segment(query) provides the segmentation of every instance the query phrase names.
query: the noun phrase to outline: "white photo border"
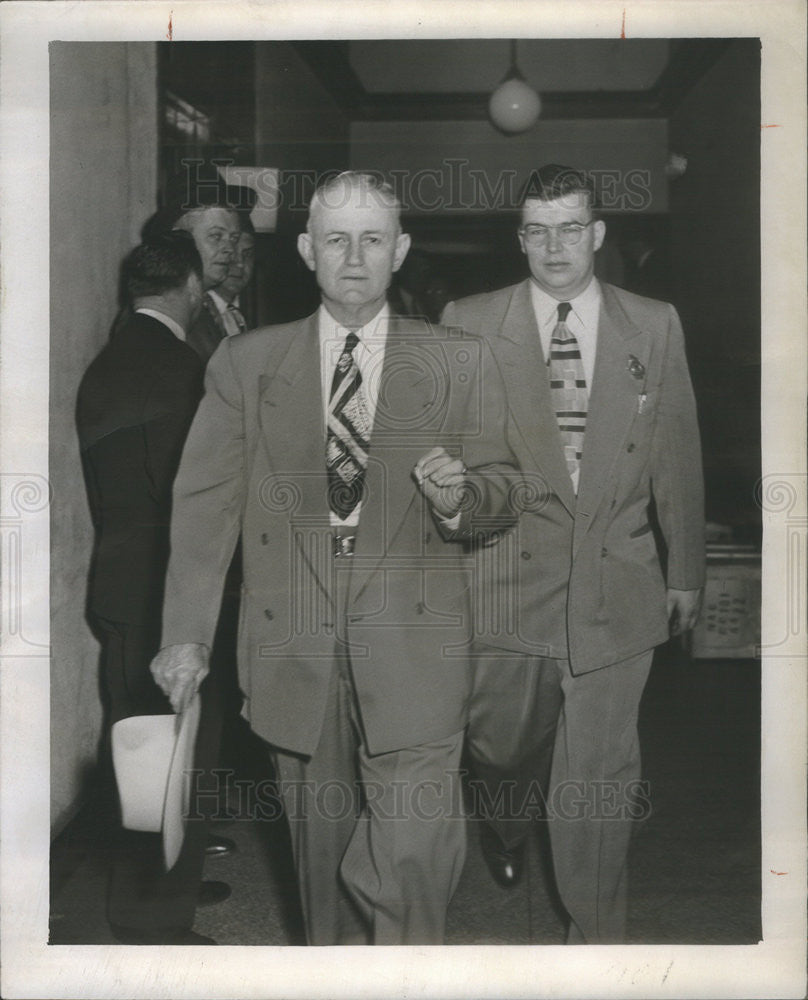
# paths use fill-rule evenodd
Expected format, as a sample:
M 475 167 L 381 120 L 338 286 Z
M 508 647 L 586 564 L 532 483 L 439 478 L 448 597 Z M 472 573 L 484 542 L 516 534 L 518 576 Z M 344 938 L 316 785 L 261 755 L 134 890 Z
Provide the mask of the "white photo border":
M 3 534 L 24 516 L 29 543 L 23 591 L 11 594 L 4 542 L 3 625 L 21 611 L 33 649 L 17 649 L 12 629 L 2 636 L 0 887 L 3 997 L 205 998 L 386 997 L 800 997 L 805 994 L 806 884 L 805 773 L 806 727 L 805 563 L 806 515 L 805 408 L 806 389 L 805 8 L 801 0 L 772 0 L 755 6 L 744 0 L 533 0 L 448 2 L 277 0 L 266 2 L 12 2 L 0 7 L 0 199 L 2 306 L 0 444 Z M 49 40 L 164 41 L 171 16 L 174 40 L 396 37 L 621 37 L 760 37 L 762 41 L 762 293 L 763 515 L 764 523 L 762 813 L 763 942 L 748 946 L 495 947 L 321 949 L 220 947 L 208 949 L 47 945 L 49 865 L 49 557 L 48 474 L 49 244 Z

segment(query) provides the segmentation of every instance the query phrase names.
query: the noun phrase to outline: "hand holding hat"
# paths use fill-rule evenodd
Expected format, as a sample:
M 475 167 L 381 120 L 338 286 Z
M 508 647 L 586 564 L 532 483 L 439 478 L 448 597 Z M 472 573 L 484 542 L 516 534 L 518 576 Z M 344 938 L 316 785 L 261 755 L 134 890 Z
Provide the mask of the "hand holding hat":
M 153 659 L 150 668 L 154 679 L 170 700 L 175 712 L 179 713 L 185 710 L 198 690 L 201 683 L 208 674 L 210 652 L 206 646 L 197 643 L 171 645 L 163 648 Z
M 127 829 L 158 833 L 162 831 L 163 848 L 166 869 L 170 870 L 178 859 L 183 843 L 186 817 L 189 811 L 195 748 L 201 709 L 199 696 L 193 696 L 182 715 L 165 714 L 127 717 L 114 723 L 111 734 L 112 754 L 121 810 L 122 826 Z

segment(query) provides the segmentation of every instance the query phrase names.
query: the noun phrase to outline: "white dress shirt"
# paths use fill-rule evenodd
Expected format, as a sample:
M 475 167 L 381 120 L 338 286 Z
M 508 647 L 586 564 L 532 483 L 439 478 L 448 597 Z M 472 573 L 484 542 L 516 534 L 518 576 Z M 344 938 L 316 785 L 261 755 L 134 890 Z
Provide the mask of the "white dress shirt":
M 573 299 L 559 300 L 547 294 L 534 281 L 530 282 L 531 299 L 539 331 L 543 356 L 546 363 L 549 358 L 552 334 L 558 320 L 558 306 L 561 301 L 568 301 L 572 308 L 566 319 L 566 325 L 578 342 L 588 390 L 591 394 L 595 363 L 601 295 L 597 280 L 593 277 L 586 289 Z
M 223 323 L 225 331 L 228 337 L 236 335 L 242 332 L 234 315 L 230 307 L 231 306 L 240 311 L 240 303 L 239 296 L 234 297 L 232 301 L 228 302 L 213 289 L 209 289 L 207 293 L 219 313 Z
M 362 327 L 354 330 L 359 340 L 353 355 L 362 378 L 362 390 L 372 433 L 378 399 L 379 388 L 389 327 L 390 312 L 386 303 L 373 319 Z M 327 429 L 328 409 L 332 382 L 338 359 L 342 353 L 349 330 L 334 319 L 322 304 L 318 314 L 318 323 L 323 411 L 324 446 Z M 356 528 L 359 523 L 361 501 L 344 521 L 331 512 L 331 524 L 336 528 L 345 527 Z
M 178 339 L 184 342 L 186 339 L 186 332 L 179 323 L 169 316 L 157 310 L 143 307 L 136 309 L 135 313 L 143 314 L 157 320 L 167 326 Z
M 558 320 L 558 306 L 561 301 L 568 301 L 572 307 L 566 319 L 566 325 L 576 338 L 578 344 L 587 385 L 587 392 L 591 395 L 595 365 L 601 296 L 598 281 L 593 277 L 586 289 L 573 299 L 559 300 L 547 294 L 534 281 L 530 281 L 531 301 L 539 330 L 542 352 L 546 363 L 549 359 L 552 334 Z M 577 495 L 580 473 L 580 468 L 571 476 L 574 491 Z

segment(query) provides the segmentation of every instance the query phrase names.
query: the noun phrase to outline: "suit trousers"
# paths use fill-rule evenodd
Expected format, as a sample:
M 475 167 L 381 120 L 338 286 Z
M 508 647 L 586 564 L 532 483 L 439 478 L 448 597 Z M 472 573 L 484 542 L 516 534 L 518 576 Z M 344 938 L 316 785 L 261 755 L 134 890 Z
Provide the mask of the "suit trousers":
M 276 749 L 273 756 L 290 831 L 308 942 L 313 945 L 364 944 L 441 944 L 444 940 L 446 912 L 462 871 L 466 849 L 466 821 L 463 813 L 459 772 L 463 732 L 423 745 L 375 755 L 367 753 L 351 671 L 349 649 L 338 641 L 330 676 L 328 698 L 318 748 L 310 758 Z
M 564 660 L 561 682 L 564 700 L 555 743 L 550 781 L 552 818 L 549 829 L 557 887 L 570 919 L 567 943 L 619 944 L 625 940 L 627 897 L 627 857 L 634 820 L 643 817 L 646 802 L 640 786 L 641 758 L 637 726 L 640 701 L 650 670 L 654 650 L 650 650 L 594 672 L 573 676 Z
M 524 837 L 544 804 L 546 810 L 557 888 L 570 919 L 568 943 L 619 943 L 625 939 L 627 883 L 626 863 L 633 821 L 643 815 L 640 748 L 637 727 L 640 699 L 648 677 L 654 650 L 590 673 L 573 676 L 566 660 L 546 659 L 503 653 L 498 659 L 490 649 L 476 649 L 474 687 L 467 740 L 486 807 L 496 806 L 487 817 L 505 845 L 513 848 Z
M 107 913 L 109 924 L 156 935 L 189 929 L 193 924 L 202 874 L 209 826 L 201 815 L 205 802 L 215 802 L 215 797 L 199 795 L 197 808 L 191 812 L 200 817 L 187 820 L 181 855 L 170 871 L 164 871 L 161 834 L 119 830 L 109 886 Z M 104 621 L 99 623 L 104 633 L 105 678 L 111 701 L 111 716 L 113 721 L 134 715 L 172 713 L 170 703 L 151 677 L 149 666 L 159 644 L 159 626 Z M 204 774 L 213 770 L 217 763 L 221 723 L 218 702 L 208 677 L 201 687 L 201 713 L 193 766 Z
M 545 814 L 552 753 L 562 701 L 561 678 L 558 661 L 475 644 L 473 648 L 474 684 L 470 705 L 467 743 L 473 764 L 473 775 L 469 783 L 476 813 L 484 818 L 507 848 L 515 847 L 528 835 L 531 823 Z

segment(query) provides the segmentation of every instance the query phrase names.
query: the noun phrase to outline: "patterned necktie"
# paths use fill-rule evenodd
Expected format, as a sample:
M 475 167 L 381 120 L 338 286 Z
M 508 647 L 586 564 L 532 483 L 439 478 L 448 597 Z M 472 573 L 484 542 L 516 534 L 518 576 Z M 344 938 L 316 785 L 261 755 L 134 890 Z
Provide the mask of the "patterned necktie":
M 356 332 L 349 332 L 336 366 L 331 388 L 327 422 L 326 461 L 330 510 L 341 520 L 346 520 L 361 500 L 369 447 L 370 424 L 360 372 L 352 353 L 358 342 Z
M 228 304 L 223 316 L 225 324 L 227 328 L 228 335 L 233 335 L 245 332 L 247 328 L 243 315 L 238 307 L 232 302 Z
M 567 301 L 558 304 L 558 321 L 553 331 L 550 345 L 549 370 L 551 397 L 557 420 L 564 454 L 570 476 L 574 478 L 579 470 L 583 447 L 588 405 L 588 392 L 578 342 L 565 323 L 572 306 Z

